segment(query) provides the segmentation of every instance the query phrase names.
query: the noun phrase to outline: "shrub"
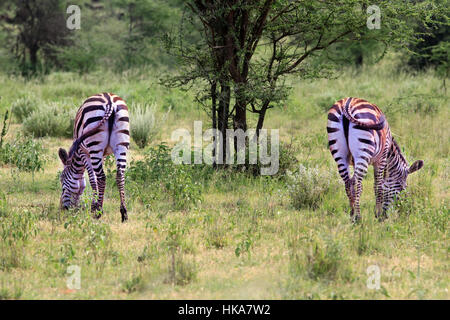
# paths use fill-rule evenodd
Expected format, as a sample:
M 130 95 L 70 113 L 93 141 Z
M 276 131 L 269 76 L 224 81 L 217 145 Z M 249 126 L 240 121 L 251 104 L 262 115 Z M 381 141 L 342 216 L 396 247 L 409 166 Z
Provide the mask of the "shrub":
M 289 143 L 289 144 L 281 142 L 280 144 L 279 157 L 279 170 L 277 174 L 279 176 L 284 176 L 298 164 L 298 159 L 297 161 L 296 154 L 298 153 L 298 149 L 294 144 L 293 142 Z
M 163 143 L 150 149 L 143 160 L 131 162 L 126 176 L 132 181 L 137 182 L 137 196 L 146 201 L 144 197 L 148 196 L 148 192 L 141 192 L 142 187 L 155 190 L 150 200 L 160 197 L 168 196 L 173 202 L 175 209 L 184 209 L 201 200 L 201 185 L 194 177 L 194 173 L 191 166 L 174 164 L 171 158 L 170 149 Z
M 36 218 L 32 213 L 27 210 L 19 212 L 9 212 L 7 216 L 0 217 L 0 270 L 6 270 L 24 265 L 23 264 L 25 257 L 23 248 L 27 243 L 30 238 L 36 236 L 38 231 L 36 222 Z
M 124 282 L 122 286 L 122 290 L 127 293 L 129 294 L 140 290 L 143 288 L 143 277 L 139 274 L 140 275 L 133 276 L 129 279 L 125 281 Z
M 150 141 L 154 139 L 160 131 L 162 125 L 165 121 L 171 109 L 160 118 L 156 122 L 156 104 L 149 105 L 136 104 L 131 107 L 132 124 L 131 127 L 131 136 L 139 148 L 143 148 L 148 145 Z
M 19 134 L 13 142 L 4 144 L 0 149 L 0 163 L 12 165 L 17 167 L 20 171 L 31 172 L 33 175 L 34 180 L 34 173 L 43 169 L 43 166 L 45 161 L 42 154 L 43 150 L 41 143 L 31 138 L 27 138 Z
M 289 270 L 292 276 L 296 277 L 305 275 L 312 279 L 316 280 L 325 278 L 328 279 L 333 279 L 340 277 L 348 280 L 351 276 L 351 270 L 344 253 L 342 244 L 336 239 L 330 236 L 320 237 L 315 235 L 310 239 L 302 239 L 297 236 L 289 240 L 288 244 L 290 248 L 290 259 Z
M 310 168 L 300 164 L 298 170 L 288 175 L 288 191 L 290 195 L 292 205 L 297 209 L 306 208 L 310 208 L 314 209 L 319 207 L 322 202 L 325 195 L 330 189 L 330 182 L 332 178 L 330 174 L 322 172 L 317 168 Z
M 2 217 L 6 217 L 8 214 L 8 207 L 5 194 L 1 192 L 0 193 L 0 218 Z
M 307 271 L 310 278 L 316 279 L 327 276 L 327 277 L 334 278 L 336 275 L 339 267 L 342 263 L 343 258 L 342 253 L 342 249 L 339 243 L 332 239 L 328 239 L 325 243 L 323 243 L 316 241 L 312 241 L 309 247 L 309 250 L 306 255 L 307 260 Z
M 185 250 L 186 252 L 186 243 L 184 237 L 186 233 L 185 227 L 173 221 L 170 221 L 167 231 L 167 235 L 165 241 L 165 245 L 169 253 L 168 277 L 167 277 L 166 281 L 176 285 L 185 285 L 196 279 L 198 270 L 194 259 L 186 259 Z
M 207 230 L 206 239 L 206 243 L 207 247 L 212 248 L 220 249 L 225 247 L 228 245 L 229 239 L 228 235 L 229 233 L 226 227 L 224 226 L 223 221 L 219 221 L 221 222 L 215 220 L 208 225 Z
M 15 101 L 12 105 L 12 112 L 13 114 L 19 122 L 23 122 L 27 117 L 37 110 L 38 106 L 38 102 L 34 99 L 34 100 L 28 97 L 24 97 Z
M 73 134 L 73 124 L 76 113 L 60 107 L 55 104 L 40 104 L 39 108 L 31 113 L 25 120 L 23 124 L 23 129 L 25 133 L 38 137 L 50 136 L 57 137 L 65 137 L 70 138 Z

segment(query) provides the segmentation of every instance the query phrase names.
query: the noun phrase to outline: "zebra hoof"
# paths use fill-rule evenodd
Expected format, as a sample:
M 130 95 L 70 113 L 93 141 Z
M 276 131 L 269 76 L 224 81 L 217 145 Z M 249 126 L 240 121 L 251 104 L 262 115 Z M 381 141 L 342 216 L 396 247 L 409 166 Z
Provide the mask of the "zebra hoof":
M 358 224 L 361 220 L 361 216 L 359 215 L 355 215 L 351 217 L 351 220 L 353 224 Z
M 98 220 L 99 219 L 102 217 L 103 213 L 103 211 L 97 210 L 98 211 L 94 212 L 93 217 Z
M 128 218 L 127 211 L 125 207 L 121 207 L 120 210 L 122 219 L 122 223 L 128 220 Z

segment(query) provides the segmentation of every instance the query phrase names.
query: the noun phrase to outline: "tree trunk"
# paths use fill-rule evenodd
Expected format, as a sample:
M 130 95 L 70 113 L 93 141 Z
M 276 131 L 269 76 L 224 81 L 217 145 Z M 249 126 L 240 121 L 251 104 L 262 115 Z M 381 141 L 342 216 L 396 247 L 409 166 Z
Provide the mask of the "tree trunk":
M 31 45 L 29 48 L 30 60 L 32 71 L 32 73 L 35 73 L 37 69 L 37 53 L 39 49 L 40 48 L 36 45 Z
M 212 110 L 211 114 L 212 120 L 212 127 L 215 131 L 217 128 L 217 107 L 216 103 L 217 99 L 217 84 L 215 80 L 211 85 L 211 90 Z M 213 166 L 215 169 L 217 165 L 216 162 L 216 157 L 217 139 L 218 138 L 214 137 L 214 147 L 212 151 Z
M 217 126 L 219 130 L 222 134 L 223 139 L 219 151 L 219 158 L 224 165 L 226 161 L 227 151 L 227 146 L 228 142 L 226 136 L 226 129 L 228 129 L 229 108 L 230 102 L 230 94 L 231 92 L 230 87 L 227 83 L 221 82 L 221 90 L 219 100 L 218 117 L 218 121 Z
M 258 118 L 258 120 L 256 130 L 256 135 L 259 139 L 260 131 L 263 127 L 263 125 L 267 108 L 262 108 L 260 111 Z

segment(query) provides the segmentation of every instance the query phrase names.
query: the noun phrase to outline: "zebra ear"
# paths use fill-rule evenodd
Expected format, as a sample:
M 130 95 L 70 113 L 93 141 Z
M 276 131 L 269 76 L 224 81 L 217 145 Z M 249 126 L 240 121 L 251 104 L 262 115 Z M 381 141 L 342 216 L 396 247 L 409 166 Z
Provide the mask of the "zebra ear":
M 68 156 L 67 151 L 65 149 L 61 148 L 60 148 L 58 152 L 60 158 L 63 164 L 65 165 L 67 164 Z
M 425 163 L 421 160 L 418 160 L 416 161 L 410 166 L 408 170 L 408 174 L 410 174 L 422 168 L 424 164 Z

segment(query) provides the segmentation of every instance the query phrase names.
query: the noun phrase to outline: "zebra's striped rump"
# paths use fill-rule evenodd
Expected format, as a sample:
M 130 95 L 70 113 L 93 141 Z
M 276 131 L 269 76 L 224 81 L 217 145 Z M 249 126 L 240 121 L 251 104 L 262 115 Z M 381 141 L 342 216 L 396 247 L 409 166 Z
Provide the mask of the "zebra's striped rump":
M 387 210 L 395 195 L 406 187 L 406 179 L 409 174 L 423 167 L 423 161 L 417 161 L 410 167 L 401 153 L 400 149 L 391 134 L 389 126 L 383 113 L 377 106 L 359 98 L 345 98 L 336 102 L 329 110 L 327 128 L 329 149 L 338 166 L 338 171 L 345 184 L 346 192 L 350 202 L 351 210 L 351 216 L 355 221 L 360 218 L 359 200 L 362 190 L 362 179 L 366 175 L 369 165 L 373 165 L 375 176 L 376 212 L 377 217 L 385 216 Z M 350 173 L 350 164 L 355 168 L 352 177 Z
M 92 210 L 96 212 L 98 217 L 101 213 L 106 179 L 103 169 L 103 158 L 111 153 L 115 155 L 117 167 L 117 174 L 116 181 L 120 192 L 122 221 L 127 220 L 127 212 L 124 197 L 124 170 L 126 166 L 126 156 L 130 141 L 128 108 L 123 100 L 119 96 L 109 93 L 105 93 L 92 96 L 86 99 L 78 111 L 75 120 L 73 136 L 74 140 L 68 153 L 63 149 L 59 149 L 59 157 L 64 165 L 64 169 L 61 175 L 62 192 L 61 199 L 61 208 L 68 208 L 77 206 L 85 187 L 84 176 L 85 169 L 88 173 L 89 179 L 94 195 L 92 203 Z

